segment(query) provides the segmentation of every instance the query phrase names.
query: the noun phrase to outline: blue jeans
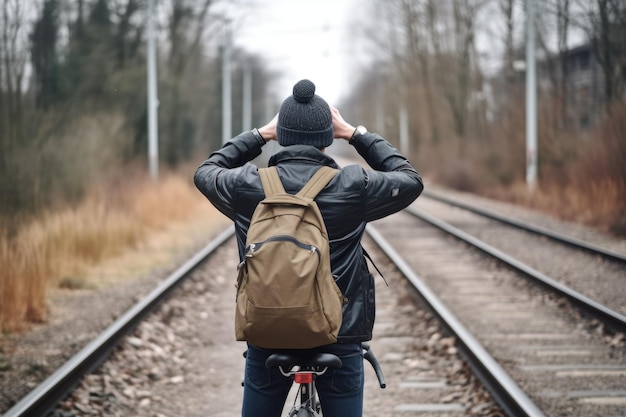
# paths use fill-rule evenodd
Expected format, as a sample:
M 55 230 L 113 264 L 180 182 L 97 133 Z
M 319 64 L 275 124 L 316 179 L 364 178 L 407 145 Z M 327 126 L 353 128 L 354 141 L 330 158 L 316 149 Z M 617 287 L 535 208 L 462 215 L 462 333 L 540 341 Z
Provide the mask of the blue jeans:
M 363 391 L 364 379 L 362 350 L 360 344 L 336 344 L 319 347 L 313 350 L 335 354 L 342 359 L 342 367 L 338 369 L 330 369 L 323 375 L 316 378 L 316 385 L 324 417 L 361 417 L 363 406 Z M 245 369 L 244 390 L 242 413 L 242 417 L 279 417 L 281 413 L 293 381 L 282 375 L 278 369 L 265 369 L 265 362 L 268 356 L 276 351 L 248 345 Z

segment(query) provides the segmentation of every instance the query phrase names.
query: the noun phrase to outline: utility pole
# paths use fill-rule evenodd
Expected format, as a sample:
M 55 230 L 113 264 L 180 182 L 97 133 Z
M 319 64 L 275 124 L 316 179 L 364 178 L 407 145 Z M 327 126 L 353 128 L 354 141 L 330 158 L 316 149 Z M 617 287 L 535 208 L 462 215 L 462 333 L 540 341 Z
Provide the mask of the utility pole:
M 224 144 L 232 138 L 232 92 L 231 69 L 231 30 L 229 20 L 226 20 L 224 24 L 225 29 L 224 36 L 224 43 L 222 53 L 222 143 Z
M 242 129 L 243 131 L 247 131 L 252 129 L 252 73 L 251 64 L 247 59 L 243 64 L 243 84 L 242 88 L 243 92 L 242 101 L 243 102 Z
M 535 21 L 534 0 L 526 0 L 526 145 L 526 160 L 527 164 L 526 171 L 526 180 L 529 192 L 533 192 L 536 186 L 537 178 L 537 95 L 536 68 L 536 63 L 535 32 L 536 28 Z
M 383 106 L 384 89 L 382 85 L 384 82 L 383 76 L 379 71 L 376 76 L 375 83 L 376 94 L 375 101 L 375 108 L 376 132 L 385 137 L 385 110 Z
M 147 38 L 147 85 L 148 95 L 147 99 L 148 121 L 148 153 L 149 169 L 151 177 L 156 180 L 158 177 L 158 111 L 159 101 L 157 95 L 157 86 L 155 24 L 154 23 L 155 18 L 154 5 L 155 0 L 148 0 Z
M 409 135 L 409 120 L 407 107 L 404 98 L 404 94 L 402 94 L 399 112 L 399 134 L 400 150 L 403 155 L 409 155 L 409 144 L 410 140 Z

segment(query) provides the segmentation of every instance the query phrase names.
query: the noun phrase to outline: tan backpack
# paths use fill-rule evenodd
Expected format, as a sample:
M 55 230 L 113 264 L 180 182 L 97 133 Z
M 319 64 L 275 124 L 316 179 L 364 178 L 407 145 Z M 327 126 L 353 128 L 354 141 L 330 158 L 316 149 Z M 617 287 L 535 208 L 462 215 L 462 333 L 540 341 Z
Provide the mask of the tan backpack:
M 275 167 L 258 169 L 266 197 L 255 209 L 247 234 L 245 260 L 239 265 L 238 274 L 235 328 L 237 340 L 246 341 L 258 347 L 276 349 L 306 349 L 336 342 L 338 332 L 342 322 L 342 311 L 343 297 L 331 274 L 328 235 L 320 212 L 314 198 L 339 171 L 328 167 L 320 168 L 301 191 L 294 196 L 285 192 Z

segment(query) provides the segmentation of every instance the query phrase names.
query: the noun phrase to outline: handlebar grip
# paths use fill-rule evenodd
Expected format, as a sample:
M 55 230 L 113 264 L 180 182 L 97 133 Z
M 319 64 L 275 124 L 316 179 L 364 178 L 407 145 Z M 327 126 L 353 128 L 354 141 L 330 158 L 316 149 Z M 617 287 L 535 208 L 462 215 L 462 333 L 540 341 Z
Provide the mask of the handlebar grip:
M 363 356 L 372 366 L 376 374 L 379 384 L 380 388 L 382 389 L 386 388 L 386 385 L 381 367 L 372 351 L 368 343 L 362 343 L 362 349 L 365 351 Z

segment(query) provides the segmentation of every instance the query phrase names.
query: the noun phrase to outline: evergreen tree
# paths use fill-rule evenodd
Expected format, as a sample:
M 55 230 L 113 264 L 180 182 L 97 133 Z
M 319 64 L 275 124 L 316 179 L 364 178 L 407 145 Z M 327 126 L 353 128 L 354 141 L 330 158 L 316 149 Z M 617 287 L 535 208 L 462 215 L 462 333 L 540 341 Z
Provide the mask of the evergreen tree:
M 111 20 L 108 0 L 97 0 L 89 10 L 87 19 L 84 19 L 81 1 L 78 15 L 74 25 L 74 31 L 70 40 L 67 57 L 64 67 L 64 72 L 67 76 L 65 83 L 65 89 L 70 97 L 74 97 L 76 101 L 83 102 L 88 100 L 90 104 L 97 103 L 104 99 L 107 91 L 109 77 L 113 71 L 114 52 L 113 47 L 113 38 L 114 26 Z
M 60 92 L 59 71 L 59 61 L 56 48 L 58 33 L 58 0 L 45 0 L 42 12 L 40 19 L 36 21 L 30 38 L 32 43 L 31 50 L 31 58 L 33 67 L 36 92 L 36 105 L 40 108 L 45 109 L 59 99 Z

